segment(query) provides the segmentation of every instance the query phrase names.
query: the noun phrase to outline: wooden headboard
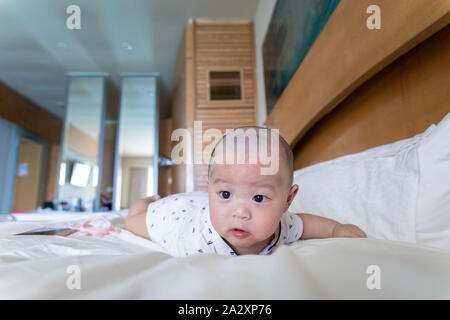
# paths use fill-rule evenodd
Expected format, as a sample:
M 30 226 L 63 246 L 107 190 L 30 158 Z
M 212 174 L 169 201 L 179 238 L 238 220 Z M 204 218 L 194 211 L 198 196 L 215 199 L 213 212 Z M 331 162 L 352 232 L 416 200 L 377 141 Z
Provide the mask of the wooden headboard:
M 294 149 L 294 168 L 299 169 L 323 161 L 413 136 L 424 131 L 430 124 L 439 122 L 450 110 L 450 1 L 370 0 L 349 1 L 342 0 L 305 58 L 267 119 L 266 125 L 277 128 Z M 369 30 L 366 26 L 366 9 L 371 3 L 381 7 L 381 30 Z

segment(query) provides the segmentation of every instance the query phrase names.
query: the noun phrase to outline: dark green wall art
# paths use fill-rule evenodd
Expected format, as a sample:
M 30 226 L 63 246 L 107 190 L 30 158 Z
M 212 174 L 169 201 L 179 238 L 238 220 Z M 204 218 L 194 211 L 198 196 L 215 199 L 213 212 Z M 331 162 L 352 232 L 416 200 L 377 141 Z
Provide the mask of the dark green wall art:
M 263 56 L 266 99 L 267 105 L 267 115 L 272 110 L 284 90 L 328 20 L 341 0 L 278 0 L 275 7 L 264 41 L 262 50 Z

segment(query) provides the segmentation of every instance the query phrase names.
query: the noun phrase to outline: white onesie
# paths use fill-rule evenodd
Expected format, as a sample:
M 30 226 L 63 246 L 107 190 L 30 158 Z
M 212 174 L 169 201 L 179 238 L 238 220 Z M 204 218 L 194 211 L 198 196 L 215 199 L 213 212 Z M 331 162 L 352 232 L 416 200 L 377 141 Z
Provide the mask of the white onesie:
M 175 257 L 179 257 L 204 253 L 214 253 L 228 256 L 237 254 L 224 238 L 219 235 L 213 227 L 210 220 L 209 209 L 208 193 L 199 191 L 187 193 L 171 195 L 149 204 L 147 211 L 146 220 L 147 229 L 151 239 L 158 244 L 170 254 Z M 258 254 L 263 255 L 267 255 L 274 249 L 284 244 L 291 244 L 301 237 L 303 230 L 303 224 L 301 218 L 297 215 L 287 211 L 282 216 L 279 226 L 276 231 L 275 236 L 271 243 Z

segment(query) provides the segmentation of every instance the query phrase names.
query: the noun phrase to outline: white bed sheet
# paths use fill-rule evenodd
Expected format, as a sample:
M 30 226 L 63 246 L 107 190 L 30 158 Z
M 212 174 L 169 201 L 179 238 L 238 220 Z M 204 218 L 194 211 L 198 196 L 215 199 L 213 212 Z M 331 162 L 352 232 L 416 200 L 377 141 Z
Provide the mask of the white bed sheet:
M 0 223 L 0 299 L 7 299 L 421 299 L 450 299 L 450 251 L 395 241 L 367 239 L 331 239 L 300 241 L 290 247 L 284 246 L 269 256 L 249 256 L 229 257 L 207 254 L 178 258 L 170 257 L 156 244 L 136 236 L 125 230 L 118 234 L 99 238 L 86 237 L 75 234 L 68 237 L 46 236 L 15 236 L 14 233 L 48 225 L 63 226 L 78 220 L 85 220 L 90 217 L 69 215 L 56 217 L 33 216 L 42 222 L 25 221 Z M 366 273 L 369 265 L 377 265 L 380 269 L 380 289 L 368 289 L 366 280 L 373 275 Z M 68 266 L 77 265 L 80 269 L 81 289 L 68 289 L 67 282 L 72 273 L 68 273 Z M 115 226 L 123 227 L 125 212 L 107 214 Z

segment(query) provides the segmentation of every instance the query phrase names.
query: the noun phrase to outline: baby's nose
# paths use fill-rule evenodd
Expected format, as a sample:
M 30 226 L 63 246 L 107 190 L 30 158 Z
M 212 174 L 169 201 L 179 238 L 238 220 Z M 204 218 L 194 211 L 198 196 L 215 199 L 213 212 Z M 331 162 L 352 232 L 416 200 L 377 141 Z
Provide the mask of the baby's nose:
M 239 219 L 242 219 L 247 220 L 251 218 L 250 211 L 246 208 L 248 207 L 240 205 L 234 209 L 232 213 L 232 217 Z

